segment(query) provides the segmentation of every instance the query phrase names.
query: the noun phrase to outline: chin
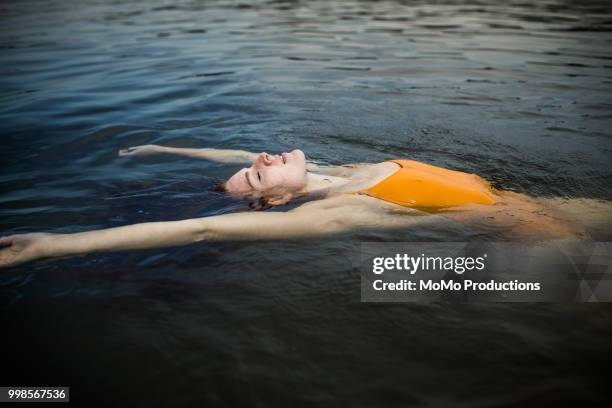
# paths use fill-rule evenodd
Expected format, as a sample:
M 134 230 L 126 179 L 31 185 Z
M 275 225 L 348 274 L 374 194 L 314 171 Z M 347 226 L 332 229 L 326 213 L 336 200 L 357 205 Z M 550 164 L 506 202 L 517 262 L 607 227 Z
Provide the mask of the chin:
M 291 156 L 295 158 L 297 162 L 301 163 L 305 167 L 306 160 L 305 155 L 302 150 L 296 149 L 290 152 Z
M 304 152 L 299 149 L 294 149 L 291 153 L 296 156 L 301 157 L 303 159 L 305 159 L 305 155 Z

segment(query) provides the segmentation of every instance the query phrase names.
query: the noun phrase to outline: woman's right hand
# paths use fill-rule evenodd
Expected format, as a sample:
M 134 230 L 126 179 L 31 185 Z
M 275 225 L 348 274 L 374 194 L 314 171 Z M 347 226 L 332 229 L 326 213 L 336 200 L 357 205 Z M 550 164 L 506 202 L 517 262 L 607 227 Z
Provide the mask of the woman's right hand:
M 39 233 L 31 233 L 27 234 L 21 234 L 4 237 L 0 237 L 0 267 L 10 267 L 44 257 L 46 256 L 45 249 L 50 236 L 55 234 Z
M 153 145 L 140 145 L 138 146 L 134 146 L 119 150 L 118 155 L 121 156 L 146 155 L 149 154 L 158 153 L 163 150 L 163 146 Z

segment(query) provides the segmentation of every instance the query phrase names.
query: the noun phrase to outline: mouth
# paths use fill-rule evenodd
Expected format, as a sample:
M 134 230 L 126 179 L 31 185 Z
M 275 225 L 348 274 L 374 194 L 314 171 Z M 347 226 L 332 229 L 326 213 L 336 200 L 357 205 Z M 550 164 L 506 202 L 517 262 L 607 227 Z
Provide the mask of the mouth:
M 284 152 L 281 154 L 281 158 L 283 162 L 283 164 L 286 164 L 287 162 L 287 153 Z

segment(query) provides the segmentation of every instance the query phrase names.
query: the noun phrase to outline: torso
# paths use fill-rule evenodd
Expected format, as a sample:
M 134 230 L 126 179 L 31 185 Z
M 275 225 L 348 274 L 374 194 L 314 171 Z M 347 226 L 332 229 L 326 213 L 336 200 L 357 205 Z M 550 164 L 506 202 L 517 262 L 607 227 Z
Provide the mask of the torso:
M 324 206 L 338 206 L 367 207 L 377 211 L 383 211 L 391 217 L 395 217 L 397 224 L 404 223 L 407 214 L 431 215 L 430 217 L 444 218 L 481 229 L 498 230 L 511 238 L 515 237 L 540 239 L 580 237 L 582 233 L 569 225 L 551 208 L 542 205 L 538 201 L 521 194 L 502 191 L 494 191 L 495 203 L 488 205 L 473 203 L 440 209 L 435 215 L 420 208 L 412 208 L 362 194 L 346 194 L 370 189 L 398 171 L 401 167 L 392 161 L 375 164 L 358 164 L 333 168 L 325 173 L 336 177 L 344 177 L 350 180 L 340 188 L 330 190 L 326 198 L 305 205 Z
M 328 196 L 340 194 L 364 194 L 385 201 L 406 207 L 428 209 L 432 211 L 469 204 L 492 204 L 496 202 L 496 197 L 493 190 L 487 181 L 475 175 L 446 169 L 420 162 L 408 160 L 395 160 L 372 165 L 354 165 L 335 169 L 335 177 L 341 177 L 349 180 L 335 188 L 330 188 Z

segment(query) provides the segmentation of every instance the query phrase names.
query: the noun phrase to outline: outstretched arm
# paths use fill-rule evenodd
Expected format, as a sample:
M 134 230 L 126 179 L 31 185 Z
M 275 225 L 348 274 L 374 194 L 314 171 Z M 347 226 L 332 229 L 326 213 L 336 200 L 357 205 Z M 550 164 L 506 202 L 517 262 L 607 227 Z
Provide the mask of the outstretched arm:
M 181 148 L 153 145 L 142 145 L 119 150 L 119 156 L 148 155 L 158 153 L 163 153 L 174 154 L 217 162 L 224 163 L 251 164 L 257 157 L 258 154 L 242 150 L 206 148 Z
M 89 253 L 153 248 L 182 245 L 202 241 L 255 240 L 270 240 L 288 238 L 304 238 L 334 234 L 365 226 L 386 227 L 400 227 L 403 223 L 394 221 L 382 212 L 363 206 L 340 207 L 332 208 L 328 206 L 311 206 L 286 212 L 252 213 L 239 213 L 178 221 L 145 223 L 73 234 L 26 234 L 0 238 L 0 259 L 0 267 L 12 266 L 37 259 L 80 255 Z
M 140 145 L 119 150 L 118 156 L 141 156 L 159 153 L 174 154 L 221 163 L 242 164 L 252 164 L 259 154 L 242 150 L 206 148 L 180 148 L 155 145 Z M 321 166 L 311 162 L 307 162 L 307 169 L 313 171 L 321 171 L 325 174 L 334 175 L 328 171 L 331 171 L 340 167 L 335 167 Z

